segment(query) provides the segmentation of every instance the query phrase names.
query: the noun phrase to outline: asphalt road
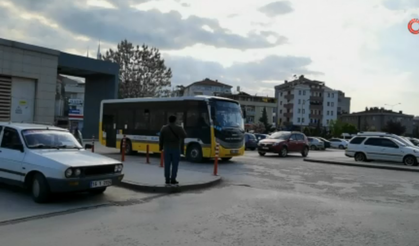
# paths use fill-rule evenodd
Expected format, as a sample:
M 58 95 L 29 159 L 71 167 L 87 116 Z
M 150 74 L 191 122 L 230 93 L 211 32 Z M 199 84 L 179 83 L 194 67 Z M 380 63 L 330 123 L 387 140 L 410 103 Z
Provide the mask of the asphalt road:
M 248 151 L 246 155 L 225 163 L 220 163 L 219 174 L 225 179 L 221 186 L 198 192 L 159 196 L 133 192 L 117 188 L 110 188 L 104 196 L 93 197 L 82 194 L 69 197 L 59 197 L 49 205 L 34 205 L 26 194 L 7 188 L 0 188 L 0 235 L 0 245 L 26 246 L 113 245 L 276 245 L 418 245 L 419 239 L 419 181 L 417 173 L 322 164 L 303 162 L 301 155 L 280 158 L 274 155 L 260 158 L 256 152 Z M 211 173 L 213 166 L 211 162 L 199 164 L 181 162 L 183 169 L 197 170 Z M 343 155 L 343 151 L 337 150 L 310 152 L 311 157 Z M 12 220 L 32 216 L 25 220 Z

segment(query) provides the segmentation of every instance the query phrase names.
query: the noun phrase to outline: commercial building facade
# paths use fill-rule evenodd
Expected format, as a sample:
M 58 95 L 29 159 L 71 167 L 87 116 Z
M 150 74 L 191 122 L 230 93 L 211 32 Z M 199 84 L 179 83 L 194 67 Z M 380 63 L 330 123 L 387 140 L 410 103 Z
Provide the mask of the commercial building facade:
M 262 116 L 264 108 L 266 108 L 267 116 L 269 124 L 275 124 L 274 118 L 275 114 L 276 106 L 276 99 L 271 97 L 253 96 L 244 92 L 240 92 L 237 94 L 216 94 L 217 96 L 229 98 L 238 101 L 244 110 L 245 110 L 246 114 L 245 124 L 250 127 L 254 124 L 259 122 L 259 120 Z
M 404 126 L 406 127 L 406 134 L 412 134 L 413 130 L 414 122 L 414 116 L 405 114 L 404 115 L 402 111 L 396 112 L 382 108 L 374 107 L 376 108 L 366 108 L 366 110 L 361 112 L 357 112 L 349 114 L 344 114 L 339 116 L 339 119 L 343 122 L 352 124 L 356 126 L 358 130 L 363 131 L 383 131 L 386 126 L 387 122 L 392 121 L 400 122 Z
M 0 39 L 0 121 L 30 122 L 51 124 L 55 123 L 55 111 L 57 83 L 57 74 L 63 74 L 85 78 L 85 96 L 83 109 L 85 113 L 83 135 L 88 136 L 97 135 L 99 130 L 99 124 L 100 102 L 104 99 L 112 99 L 117 98 L 119 65 L 108 62 L 74 55 L 73 55 L 50 49 L 8 40 Z
M 275 86 L 275 96 L 277 103 L 277 122 L 278 126 L 291 125 L 304 127 L 307 126 L 319 126 L 328 127 L 331 121 L 337 119 L 338 111 L 339 92 L 328 87 L 322 82 L 308 79 L 301 75 L 299 78 L 289 82 L 285 81 L 282 85 Z

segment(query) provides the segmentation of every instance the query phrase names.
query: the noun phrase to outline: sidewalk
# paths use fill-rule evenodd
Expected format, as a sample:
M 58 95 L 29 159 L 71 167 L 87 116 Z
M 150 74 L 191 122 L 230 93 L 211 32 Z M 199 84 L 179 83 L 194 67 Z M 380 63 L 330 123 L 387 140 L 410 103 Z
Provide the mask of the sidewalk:
M 357 162 L 352 159 L 348 157 L 341 157 L 335 158 L 337 157 L 333 158 L 324 159 L 320 158 L 305 158 L 304 161 L 308 162 L 312 162 L 325 164 L 340 165 L 359 167 L 372 168 L 381 169 L 414 172 L 419 172 L 419 168 L 417 167 L 411 167 L 405 166 L 401 163 L 383 162 L 371 161 L 373 162 Z
M 130 189 L 139 191 L 164 193 L 184 191 L 210 187 L 221 182 L 221 177 L 212 175 L 211 173 L 206 173 L 182 169 L 180 164 L 177 180 L 179 181 L 179 187 L 165 187 L 164 168 L 160 167 L 160 158 L 150 155 L 150 164 L 146 164 L 146 157 L 143 153 L 136 155 L 125 155 L 124 168 L 123 172 L 125 175 L 120 186 Z M 117 149 L 108 148 L 96 142 L 95 145 L 95 153 L 101 154 L 119 161 L 121 160 L 121 155 Z

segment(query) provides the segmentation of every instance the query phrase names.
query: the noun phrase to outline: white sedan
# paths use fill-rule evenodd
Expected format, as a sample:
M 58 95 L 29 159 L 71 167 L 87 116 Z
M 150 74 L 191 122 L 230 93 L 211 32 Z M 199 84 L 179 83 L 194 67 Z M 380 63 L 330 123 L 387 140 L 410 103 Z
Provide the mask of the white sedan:
M 344 139 L 334 138 L 333 138 L 329 140 L 331 145 L 331 148 L 333 148 L 346 149 L 348 145 L 348 141 Z
M 18 123 L 0 122 L 0 181 L 8 184 L 21 186 L 30 189 L 35 202 L 46 202 L 52 193 L 70 192 L 79 191 L 88 191 L 92 193 L 103 193 L 108 186 L 120 183 L 124 176 L 122 172 L 123 164 L 119 161 L 93 153 L 85 149 L 68 130 L 52 126 Z

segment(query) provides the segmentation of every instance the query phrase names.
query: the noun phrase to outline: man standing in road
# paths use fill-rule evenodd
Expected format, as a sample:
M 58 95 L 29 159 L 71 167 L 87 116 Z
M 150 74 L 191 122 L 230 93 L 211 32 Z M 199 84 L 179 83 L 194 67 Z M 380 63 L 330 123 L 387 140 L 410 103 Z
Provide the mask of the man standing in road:
M 181 152 L 182 142 L 186 137 L 186 133 L 181 126 L 176 125 L 177 117 L 173 115 L 169 117 L 169 124 L 163 126 L 160 132 L 159 140 L 160 150 L 164 152 L 164 162 L 165 164 L 164 169 L 166 182 L 166 186 L 172 184 L 177 185 L 178 181 L 176 180 L 180 158 Z

